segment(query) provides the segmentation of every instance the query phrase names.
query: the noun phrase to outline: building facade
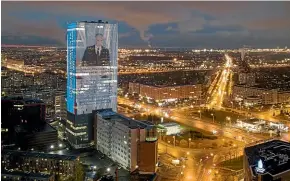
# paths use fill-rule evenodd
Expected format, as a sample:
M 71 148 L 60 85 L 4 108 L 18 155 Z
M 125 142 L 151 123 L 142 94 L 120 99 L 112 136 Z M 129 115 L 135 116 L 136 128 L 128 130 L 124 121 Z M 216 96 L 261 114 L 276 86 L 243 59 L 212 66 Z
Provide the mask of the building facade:
M 247 99 L 247 97 L 256 97 L 261 100 L 261 104 L 267 105 L 283 103 L 290 102 L 290 92 L 288 91 L 280 91 L 277 89 L 264 89 L 256 87 L 252 87 L 239 85 L 235 85 L 233 88 L 233 92 L 232 97 L 234 99 L 240 98 L 241 99 Z
M 58 119 L 66 120 L 67 118 L 66 103 L 65 92 L 56 92 L 55 95 L 54 108 L 55 106 L 55 117 L 60 118 Z
M 158 86 L 146 85 L 138 83 L 134 83 L 130 82 L 129 85 L 129 93 L 132 94 L 136 93 L 143 97 L 146 97 L 159 101 L 174 99 L 186 99 L 191 98 L 196 99 L 200 99 L 202 94 L 202 86 L 201 84 L 193 85 L 170 86 Z
M 149 122 L 143 122 L 134 120 L 121 115 L 108 109 L 97 112 L 95 123 L 95 128 L 96 136 L 95 134 L 96 149 L 100 151 L 108 156 L 115 161 L 119 163 L 122 167 L 131 171 L 131 172 L 137 169 L 141 171 L 148 172 L 155 172 L 155 166 L 157 162 L 157 134 L 155 126 Z M 148 152 L 151 155 L 147 155 Z
M 1 175 L 1 180 L 6 181 L 20 181 L 18 180 L 25 181 L 55 181 L 55 176 L 54 174 L 36 173 L 29 172 L 13 171 L 2 170 Z
M 71 174 L 72 176 L 75 171 L 76 165 L 79 160 L 78 157 L 74 156 L 70 156 L 55 154 L 49 154 L 37 152 L 30 152 L 14 150 L 2 150 L 1 159 L 2 163 L 1 164 L 2 168 L 6 170 L 10 170 L 26 172 L 31 172 L 50 173 L 66 175 L 70 176 Z
M 69 143 L 75 148 L 83 148 L 93 145 L 93 124 L 94 112 L 97 110 L 110 108 L 116 111 L 117 109 L 117 66 L 118 34 L 117 25 L 100 21 L 96 22 L 77 22 L 68 24 L 67 35 L 67 97 L 67 115 L 66 132 Z

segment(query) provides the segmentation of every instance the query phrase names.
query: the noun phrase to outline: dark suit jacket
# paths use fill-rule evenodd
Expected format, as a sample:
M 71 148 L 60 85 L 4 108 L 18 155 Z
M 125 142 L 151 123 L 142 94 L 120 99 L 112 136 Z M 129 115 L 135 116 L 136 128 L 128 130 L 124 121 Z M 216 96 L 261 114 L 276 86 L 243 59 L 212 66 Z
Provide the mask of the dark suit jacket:
M 87 47 L 84 53 L 82 60 L 82 66 L 109 66 L 110 64 L 110 59 L 109 50 L 106 48 L 102 46 L 102 48 L 100 54 L 101 55 L 97 55 L 95 51 L 95 45 Z

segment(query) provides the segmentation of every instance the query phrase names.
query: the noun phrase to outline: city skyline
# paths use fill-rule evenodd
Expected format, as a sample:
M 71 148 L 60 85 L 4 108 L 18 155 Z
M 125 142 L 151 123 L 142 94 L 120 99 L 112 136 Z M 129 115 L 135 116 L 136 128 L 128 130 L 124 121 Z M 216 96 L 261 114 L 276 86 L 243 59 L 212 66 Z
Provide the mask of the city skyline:
M 100 19 L 119 24 L 119 41 L 120 47 L 181 47 L 204 48 L 236 48 L 245 45 L 260 48 L 273 48 L 278 46 L 282 47 L 289 46 L 290 37 L 287 35 L 290 29 L 290 2 L 181 2 L 82 2 L 3 2 L 2 15 L 2 44 L 41 45 L 60 46 L 65 47 L 65 31 L 66 23 L 78 20 L 96 21 Z

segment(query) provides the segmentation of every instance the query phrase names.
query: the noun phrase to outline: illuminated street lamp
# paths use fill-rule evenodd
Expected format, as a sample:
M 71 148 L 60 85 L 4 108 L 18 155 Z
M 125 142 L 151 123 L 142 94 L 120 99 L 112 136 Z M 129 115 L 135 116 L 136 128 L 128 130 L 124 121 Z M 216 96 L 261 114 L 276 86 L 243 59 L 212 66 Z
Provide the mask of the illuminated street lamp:
M 167 147 L 168 147 L 166 143 L 166 155 L 167 153 Z M 168 144 L 170 144 L 170 141 L 168 141 Z
M 190 149 L 191 138 L 188 138 L 188 145 L 190 146 L 188 146 Z M 187 153 L 188 153 L 188 152 L 187 151 Z
M 230 122 L 230 127 L 231 125 L 231 117 L 227 116 L 226 119 L 226 120 Z
M 54 145 L 51 145 L 50 148 L 53 149 L 54 147 Z
M 201 118 L 201 111 L 199 109 L 198 112 L 200 115 L 200 120 Z
M 63 146 L 60 142 L 59 147 L 61 148 Z
M 111 169 L 109 168 L 107 168 L 107 172 L 110 172 Z
M 214 114 L 212 112 L 211 115 L 213 119 L 213 124 L 214 122 Z

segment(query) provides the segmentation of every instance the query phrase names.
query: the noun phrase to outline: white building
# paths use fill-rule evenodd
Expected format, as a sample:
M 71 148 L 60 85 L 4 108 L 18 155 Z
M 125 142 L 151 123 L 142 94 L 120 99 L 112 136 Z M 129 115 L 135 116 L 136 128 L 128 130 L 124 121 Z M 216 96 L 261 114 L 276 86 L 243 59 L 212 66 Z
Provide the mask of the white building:
M 149 122 L 143 122 L 134 120 L 126 117 L 110 110 L 111 109 L 105 109 L 97 112 L 95 123 L 95 137 L 96 149 L 100 151 L 109 157 L 113 160 L 119 163 L 123 168 L 133 171 L 137 168 L 140 170 L 142 165 L 142 151 L 145 151 L 139 149 L 140 144 L 144 143 L 148 144 L 152 143 L 152 147 L 145 147 L 149 149 L 148 152 L 156 153 L 151 157 L 147 159 L 152 159 L 152 165 L 154 165 L 154 169 L 157 162 L 157 135 L 156 130 L 153 124 Z
M 166 135 L 172 135 L 179 134 L 181 131 L 180 125 L 178 123 L 171 122 L 167 123 L 162 123 L 158 125 L 166 130 Z
M 55 116 L 64 120 L 66 120 L 67 116 L 66 106 L 65 93 L 66 92 L 56 92 L 55 97 L 54 103 L 55 111 Z
M 282 91 L 277 90 L 279 89 L 266 89 L 255 87 L 243 86 L 239 85 L 235 85 L 233 88 L 233 92 L 232 97 L 234 100 L 237 99 L 241 99 L 245 100 L 248 97 L 257 97 L 261 99 L 261 104 L 269 105 L 270 104 L 276 104 L 290 102 L 290 92 Z

